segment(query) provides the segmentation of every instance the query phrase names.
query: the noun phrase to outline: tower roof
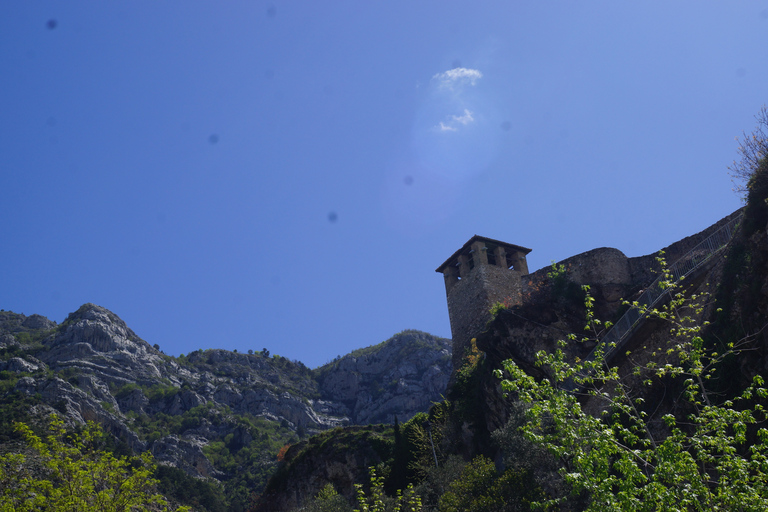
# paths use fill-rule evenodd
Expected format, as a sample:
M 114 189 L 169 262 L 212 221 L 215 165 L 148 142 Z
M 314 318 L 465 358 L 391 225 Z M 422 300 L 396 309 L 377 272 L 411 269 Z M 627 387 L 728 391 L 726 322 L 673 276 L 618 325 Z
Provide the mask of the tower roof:
M 458 250 L 441 265 L 436 270 L 436 272 L 441 273 L 450 265 L 454 264 L 459 255 L 469 253 L 474 242 L 479 241 L 495 246 L 500 246 L 510 253 L 519 252 L 525 255 L 531 252 L 531 249 L 489 238 L 477 235 L 474 235 Z

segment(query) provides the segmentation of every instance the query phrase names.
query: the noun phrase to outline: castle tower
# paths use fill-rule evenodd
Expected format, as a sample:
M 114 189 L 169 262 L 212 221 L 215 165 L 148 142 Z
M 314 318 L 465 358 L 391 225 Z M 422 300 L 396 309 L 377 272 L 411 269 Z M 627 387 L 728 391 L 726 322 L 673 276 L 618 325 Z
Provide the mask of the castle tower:
M 444 276 L 453 344 L 453 369 L 458 370 L 472 338 L 482 331 L 490 318 L 489 310 L 496 302 L 505 301 L 515 304 L 521 303 L 521 276 L 529 274 L 526 258 L 531 249 L 475 235 L 436 270 Z

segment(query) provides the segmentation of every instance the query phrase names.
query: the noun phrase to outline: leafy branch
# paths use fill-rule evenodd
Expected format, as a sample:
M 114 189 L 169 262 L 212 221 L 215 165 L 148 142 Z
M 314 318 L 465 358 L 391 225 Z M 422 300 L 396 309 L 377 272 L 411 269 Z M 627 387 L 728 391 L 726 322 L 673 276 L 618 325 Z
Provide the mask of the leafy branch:
M 587 319 L 585 337 L 571 335 L 552 352 L 538 352 L 536 361 L 549 377 L 538 381 L 510 360 L 503 362 L 504 371 L 496 370 L 504 390 L 528 405 L 527 422 L 520 428 L 528 439 L 545 447 L 561 460 L 563 477 L 573 491 L 590 495 L 588 510 L 767 510 L 768 505 L 768 430 L 758 426 L 768 418 L 763 402 L 768 396 L 763 379 L 758 376 L 737 396 L 725 401 L 708 386 L 723 361 L 741 352 L 748 340 L 727 343 L 722 351 L 716 351 L 705 343 L 701 333 L 707 323 L 699 320 L 709 301 L 707 294 L 687 294 L 683 281 L 675 282 L 662 258 L 662 284 L 669 296 L 668 303 L 656 309 L 631 302 L 644 315 L 669 323 L 665 345 L 651 353 L 650 359 L 635 366 L 629 374 L 620 374 L 618 367 L 610 365 L 605 356 L 613 347 L 600 344 L 589 360 L 567 360 L 565 348 L 568 344 L 596 340 L 602 324 L 593 314 L 594 301 L 585 286 Z M 657 409 L 649 413 L 644 400 L 651 388 L 660 385 L 671 385 L 682 389 L 677 414 L 667 413 L 659 421 L 654 419 Z M 564 497 L 539 501 L 540 506 L 556 506 Z M 582 406 L 587 403 L 599 410 L 589 415 Z

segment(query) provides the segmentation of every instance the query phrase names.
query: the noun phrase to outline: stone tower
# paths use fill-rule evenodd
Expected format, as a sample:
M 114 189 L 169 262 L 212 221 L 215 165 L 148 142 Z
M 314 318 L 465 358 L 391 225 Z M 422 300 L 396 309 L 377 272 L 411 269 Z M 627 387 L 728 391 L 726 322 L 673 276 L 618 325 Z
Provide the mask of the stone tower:
M 472 338 L 482 331 L 490 318 L 489 310 L 496 302 L 507 301 L 512 304 L 519 304 L 521 300 L 521 277 L 528 274 L 526 256 L 531 249 L 475 235 L 436 270 L 444 276 L 453 344 L 453 369 L 458 370 Z

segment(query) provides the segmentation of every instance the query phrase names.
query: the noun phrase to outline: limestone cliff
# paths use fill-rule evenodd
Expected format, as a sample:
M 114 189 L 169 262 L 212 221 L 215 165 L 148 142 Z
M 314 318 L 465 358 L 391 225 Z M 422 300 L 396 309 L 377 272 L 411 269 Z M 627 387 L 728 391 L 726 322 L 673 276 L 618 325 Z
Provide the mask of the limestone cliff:
M 401 421 L 409 419 L 415 412 L 424 411 L 445 391 L 451 368 L 451 351 L 450 340 L 435 337 L 419 331 L 403 331 L 381 345 L 358 350 L 322 367 L 317 370 L 320 394 L 323 398 L 343 403 L 356 424 L 391 423 L 396 414 Z
M 314 371 L 300 363 L 277 356 L 235 353 L 223 350 L 199 350 L 179 358 L 167 356 L 135 334 L 118 316 L 103 307 L 86 303 L 59 325 L 39 315 L 30 316 L 4 311 L 0 312 L 0 405 L 24 402 L 31 405 L 24 413 L 29 420 L 55 412 L 72 425 L 95 420 L 134 452 L 150 450 L 161 463 L 176 467 L 195 477 L 225 481 L 240 477 L 237 454 L 247 448 L 251 479 L 242 484 L 257 492 L 275 466 L 278 443 L 295 443 L 305 436 L 339 426 L 391 420 L 395 414 L 405 420 L 441 398 L 450 370 L 450 341 L 415 331 L 404 332 L 378 345 L 352 354 Z M 12 431 L 6 423 L 2 432 Z M 2 418 L 5 423 L 17 418 Z

